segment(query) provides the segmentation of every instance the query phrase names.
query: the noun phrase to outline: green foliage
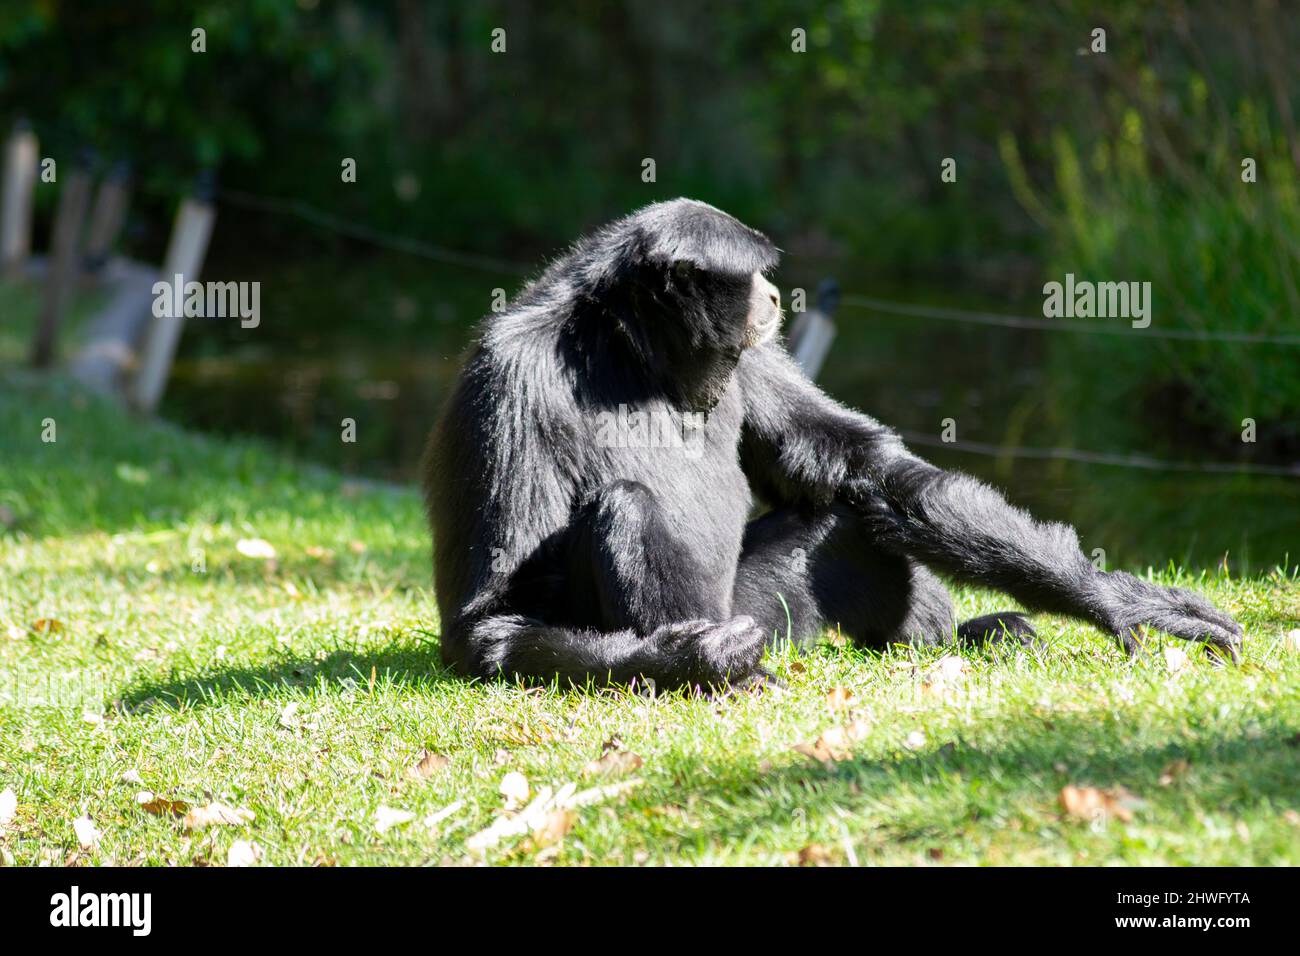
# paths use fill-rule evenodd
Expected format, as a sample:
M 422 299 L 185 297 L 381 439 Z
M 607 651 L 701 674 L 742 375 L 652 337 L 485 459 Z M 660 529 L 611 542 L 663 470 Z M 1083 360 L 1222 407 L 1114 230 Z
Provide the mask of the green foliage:
M 82 143 L 134 160 L 140 179 L 127 240 L 131 254 L 156 262 L 170 227 L 175 195 L 201 166 L 214 165 L 228 188 L 304 200 L 345 222 L 533 266 L 597 223 L 653 200 L 686 193 L 710 201 L 771 232 L 787 252 L 780 281 L 810 287 L 832 272 L 852 291 L 905 291 L 922 303 L 1012 311 L 1012 301 L 1040 306 L 1042 281 L 1071 271 L 1082 278 L 1152 281 L 1156 327 L 1294 335 L 1297 293 L 1295 74 L 1288 55 L 1300 39 L 1300 22 L 1279 7 L 1085 2 L 846 0 L 816 5 L 767 0 L 739 5 L 603 3 L 544 6 L 522 0 L 437 4 L 359 0 L 343 4 L 242 0 L 203 3 L 83 4 L 15 0 L 0 23 L 0 126 L 22 113 L 32 118 L 46 153 L 62 159 Z M 336 463 L 338 419 L 355 414 L 361 438 L 342 465 L 393 474 L 411 466 L 453 362 L 496 285 L 513 292 L 524 277 L 383 254 L 290 215 L 242 208 L 224 196 L 208 264 L 225 275 L 264 281 L 267 319 L 253 337 L 213 325 L 187 328 L 165 413 L 217 429 L 268 433 Z M 913 429 L 933 430 L 931 392 L 963 410 L 963 428 L 1028 443 L 1206 459 L 1292 463 L 1300 450 L 1300 378 L 1296 348 L 978 330 L 969 336 L 918 318 L 902 341 L 846 309 L 828 381 L 837 395 Z M 355 411 L 362 380 L 399 383 L 401 398 Z M 1239 551 L 1225 523 L 1213 538 L 1214 552 Z M 1262 481 L 1241 491 L 1259 505 L 1278 484 Z M 1259 182 L 1241 183 L 1240 159 L 1258 160 Z M 206 28 L 208 53 L 190 52 L 190 29 Z M 357 159 L 358 182 L 340 183 L 341 158 Z M 1257 421 L 1258 443 L 1240 442 L 1243 418 Z M 1093 29 L 1108 31 L 1104 55 L 1088 49 Z M 490 50 L 496 27 L 508 30 L 508 53 Z M 641 161 L 656 159 L 658 182 L 641 181 Z M 940 163 L 956 159 L 957 182 L 941 182 Z M 793 29 L 807 30 L 807 52 L 791 51 Z M 1109 483 L 1088 473 L 1080 499 Z M 47 214 L 58 193 L 52 186 L 36 193 Z M 1144 527 L 1129 532 L 1161 550 Z
M 1059 280 L 1068 272 L 1093 281 L 1151 281 L 1153 330 L 1295 336 L 1300 308 L 1300 204 L 1288 144 L 1248 123 L 1259 114 L 1244 104 L 1236 127 L 1218 130 L 1173 182 L 1151 176 L 1137 113 L 1127 114 L 1128 137 L 1095 145 L 1086 161 L 1064 133 L 1056 138 L 1056 181 L 1061 208 L 1054 222 L 1049 274 Z M 1126 336 L 1058 336 L 1052 339 L 1051 368 L 1068 386 L 1052 396 L 1062 429 L 1083 447 L 1164 449 L 1189 444 L 1244 458 L 1255 457 L 1256 449 L 1240 441 L 1244 418 L 1256 420 L 1262 460 L 1274 459 L 1300 443 L 1300 348 L 1262 344 L 1154 339 L 1137 330 Z M 1242 182 L 1242 157 L 1257 161 L 1258 182 Z

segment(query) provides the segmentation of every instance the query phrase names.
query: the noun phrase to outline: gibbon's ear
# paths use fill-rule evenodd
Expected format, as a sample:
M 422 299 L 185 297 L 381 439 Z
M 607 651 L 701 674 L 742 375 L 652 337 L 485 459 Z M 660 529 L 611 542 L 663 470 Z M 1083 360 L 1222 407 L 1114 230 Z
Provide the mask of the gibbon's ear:
M 670 283 L 680 291 L 688 291 L 694 287 L 697 270 L 695 263 L 689 259 L 680 258 L 673 261 L 668 271 Z

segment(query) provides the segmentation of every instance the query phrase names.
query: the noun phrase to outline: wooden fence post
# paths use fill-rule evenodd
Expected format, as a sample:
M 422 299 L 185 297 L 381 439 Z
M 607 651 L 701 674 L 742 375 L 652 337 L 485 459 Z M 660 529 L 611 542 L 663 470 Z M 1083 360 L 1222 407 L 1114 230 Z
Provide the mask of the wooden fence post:
M 21 273 L 30 251 L 33 194 L 36 182 L 38 161 L 38 145 L 36 135 L 25 120 L 18 120 L 4 147 L 3 185 L 0 189 L 0 273 L 11 275 Z
M 181 282 L 182 289 L 178 297 L 183 299 L 183 283 L 198 280 L 215 218 L 211 179 L 203 177 L 192 194 L 181 202 L 162 268 L 162 280 L 170 284 Z M 184 322 L 183 310 L 178 316 L 172 308 L 161 315 L 155 313 L 147 329 L 140 368 L 130 392 L 130 400 L 133 407 L 148 414 L 155 411 L 164 391 Z
M 101 183 L 96 195 L 89 225 L 83 263 L 87 271 L 98 272 L 108 259 L 125 219 L 129 201 L 129 165 L 125 162 L 117 162 Z
M 816 307 L 801 314 L 792 325 L 787 338 L 790 353 L 810 380 L 815 380 L 826 358 L 836 333 L 836 327 L 831 317 L 839 302 L 840 290 L 834 279 L 828 278 L 819 283 Z
M 75 286 L 79 273 L 78 247 L 91 191 L 91 176 L 88 157 L 82 156 L 74 161 L 75 165 L 65 180 L 57 209 L 49 258 L 45 300 L 33 345 L 31 363 L 35 368 L 45 368 L 54 363 L 60 321 L 69 297 Z

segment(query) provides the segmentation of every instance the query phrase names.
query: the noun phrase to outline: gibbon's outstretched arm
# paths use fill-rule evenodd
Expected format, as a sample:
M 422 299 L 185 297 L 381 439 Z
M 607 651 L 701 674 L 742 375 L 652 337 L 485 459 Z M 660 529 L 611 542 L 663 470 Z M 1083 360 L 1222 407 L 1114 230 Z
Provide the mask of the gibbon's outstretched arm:
M 895 433 L 869 417 L 838 405 L 806 378 L 780 346 L 771 344 L 745 352 L 738 367 L 746 413 L 741 450 L 743 469 L 757 493 L 773 504 L 826 504 L 841 499 L 860 511 L 880 546 L 905 555 L 957 579 L 1005 592 L 1032 610 L 1058 613 L 1082 619 L 1115 636 L 1130 655 L 1139 649 L 1135 628 L 1146 624 L 1183 639 L 1206 643 L 1237 659 L 1242 630 L 1234 620 L 1191 591 L 1154 585 L 1122 572 L 1099 572 L 1080 551 L 1075 531 L 1064 524 L 1039 522 L 988 486 L 965 474 L 943 471 L 910 453 Z

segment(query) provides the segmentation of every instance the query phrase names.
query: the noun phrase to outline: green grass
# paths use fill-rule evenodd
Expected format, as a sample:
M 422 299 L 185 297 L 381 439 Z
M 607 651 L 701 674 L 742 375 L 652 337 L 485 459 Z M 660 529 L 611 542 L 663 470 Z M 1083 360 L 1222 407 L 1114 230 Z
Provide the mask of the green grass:
M 798 855 L 865 864 L 1295 864 L 1300 852 L 1300 653 L 1287 650 L 1281 635 L 1300 624 L 1297 578 L 1282 571 L 1249 580 L 1159 575 L 1203 590 L 1243 621 L 1249 638 L 1243 666 L 1218 669 L 1195 653 L 1186 672 L 1171 674 L 1158 644 L 1149 661 L 1129 663 L 1097 631 L 1055 618 L 1039 620 L 1047 645 L 1037 652 L 965 652 L 968 673 L 945 694 L 926 693 L 921 684 L 942 654 L 901 649 L 870 655 L 824 642 L 805 656 L 774 655 L 770 664 L 789 684 L 788 691 L 719 701 L 670 695 L 650 699 L 622 690 L 579 693 L 468 685 L 440 671 L 425 529 L 416 493 L 355 485 L 251 443 L 227 443 L 132 420 L 60 383 L 10 375 L 0 389 L 0 785 L 14 791 L 18 808 L 0 836 L 0 857 L 13 863 L 221 864 L 235 840 L 254 841 L 274 864 L 561 863 L 785 863 Z M 477 855 L 465 843 L 500 814 L 502 777 L 518 770 L 536 787 L 602 783 L 582 770 L 614 735 L 645 764 L 612 779 L 641 779 L 632 791 L 576 810 L 568 833 L 558 845 L 524 836 Z M 147 814 L 136 802 L 139 790 L 198 806 L 213 799 L 254 812 L 252 822 L 187 832 L 179 818 Z M 1131 820 L 1076 821 L 1062 815 L 1058 794 L 1068 785 L 1124 788 L 1136 797 Z M 790 748 L 852 718 L 829 708 L 828 691 L 851 689 L 852 715 L 867 727 L 847 758 L 824 766 Z M 1006 605 L 994 595 L 962 590 L 958 602 L 968 615 Z M 425 748 L 450 760 L 425 780 L 407 774 Z M 103 835 L 95 847 L 80 850 L 72 822 L 86 814 Z M 243 556 L 235 544 L 256 536 L 274 545 L 274 562 Z M 416 819 L 381 833 L 375 819 L 380 807 L 413 812 Z M 433 829 L 422 818 L 458 801 L 464 805 Z M 39 440 L 45 418 L 56 420 L 57 443 Z

